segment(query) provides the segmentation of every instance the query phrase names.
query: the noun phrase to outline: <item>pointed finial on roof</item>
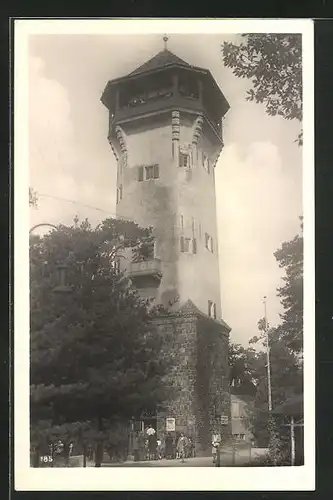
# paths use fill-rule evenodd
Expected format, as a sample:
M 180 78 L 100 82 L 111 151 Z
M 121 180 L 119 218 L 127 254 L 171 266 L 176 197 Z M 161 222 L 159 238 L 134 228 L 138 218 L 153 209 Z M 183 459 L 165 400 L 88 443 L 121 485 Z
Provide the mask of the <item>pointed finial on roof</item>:
M 165 34 L 163 38 L 164 44 L 164 50 L 167 50 L 167 44 L 169 37 Z

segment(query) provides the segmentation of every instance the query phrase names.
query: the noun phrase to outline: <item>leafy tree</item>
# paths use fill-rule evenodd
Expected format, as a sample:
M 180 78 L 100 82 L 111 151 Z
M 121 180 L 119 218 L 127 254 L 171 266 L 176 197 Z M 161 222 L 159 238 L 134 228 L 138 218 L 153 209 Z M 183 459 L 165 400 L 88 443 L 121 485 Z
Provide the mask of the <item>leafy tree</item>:
M 258 353 L 252 348 L 246 348 L 238 344 L 229 343 L 229 371 L 230 383 L 233 394 L 241 395 L 254 396 L 256 392 Z
M 291 351 L 284 339 L 280 337 L 279 328 L 272 328 L 268 330 L 270 360 L 271 380 L 272 402 L 273 409 L 282 403 L 292 395 L 301 393 L 303 389 L 303 375 L 302 370 L 299 364 L 297 355 Z M 263 446 L 268 444 L 268 397 L 267 374 L 267 368 L 266 345 L 264 350 L 259 351 L 257 361 L 257 367 L 256 376 L 258 380 L 254 406 L 255 410 L 253 422 L 253 432 L 258 442 Z M 256 344 L 263 340 L 263 335 L 250 340 Z
M 278 115 L 286 119 L 302 121 L 302 37 L 298 34 L 242 34 L 243 41 L 238 45 L 225 41 L 222 47 L 222 53 L 224 65 L 232 69 L 235 76 L 251 80 L 252 85 L 247 92 L 246 100 L 264 104 L 267 113 L 272 116 Z M 302 133 L 300 133 L 297 140 L 302 146 Z
M 126 258 L 126 249 L 130 248 L 137 258 L 148 254 L 153 241 L 151 229 L 143 229 L 131 222 L 108 219 L 94 230 L 86 219 L 81 225 L 77 218 L 72 226 L 62 226 L 43 237 L 32 236 L 30 246 L 31 284 L 31 422 L 34 429 L 42 421 L 49 421 L 51 427 L 89 421 L 95 430 L 98 442 L 97 467 L 101 461 L 101 454 L 109 419 L 116 418 L 124 420 L 139 416 L 145 411 L 154 411 L 167 397 L 168 386 L 165 381 L 170 362 L 169 350 L 163 348 L 168 339 L 157 334 L 150 320 L 154 313 L 150 312 L 146 301 L 141 300 L 124 274 L 117 265 L 118 259 Z M 55 293 L 58 282 L 57 266 L 65 262 L 68 266 L 68 281 L 62 283 L 62 293 Z M 65 284 L 71 284 L 71 293 L 66 293 Z
M 294 352 L 301 355 L 303 351 L 303 234 L 298 234 L 290 241 L 284 242 L 274 255 L 280 267 L 285 270 L 284 285 L 278 289 L 278 295 L 280 298 L 284 311 L 281 316 L 282 322 L 278 328 L 279 337 L 284 339 L 288 347 Z
M 32 189 L 34 188 L 29 187 L 29 207 L 36 208 L 37 208 L 38 204 L 38 200 L 37 193 Z
M 298 235 L 290 241 L 284 243 L 274 254 L 281 268 L 285 269 L 284 285 L 277 289 L 284 311 L 281 315 L 281 324 L 273 329 L 264 317 L 258 320 L 258 334 L 250 340 L 250 345 L 255 346 L 256 349 L 230 345 L 229 359 L 231 370 L 231 379 L 237 379 L 240 391 L 246 393 L 244 389 L 244 382 L 250 378 L 255 387 L 254 407 L 252 414 L 252 431 L 259 446 L 265 447 L 272 444 L 270 439 L 270 431 L 273 436 L 273 448 L 280 453 L 279 444 L 289 439 L 287 427 L 276 427 L 269 417 L 268 408 L 267 359 L 267 338 L 268 336 L 270 363 L 272 399 L 273 409 L 294 395 L 303 393 L 303 370 L 301 359 L 303 348 L 303 236 Z

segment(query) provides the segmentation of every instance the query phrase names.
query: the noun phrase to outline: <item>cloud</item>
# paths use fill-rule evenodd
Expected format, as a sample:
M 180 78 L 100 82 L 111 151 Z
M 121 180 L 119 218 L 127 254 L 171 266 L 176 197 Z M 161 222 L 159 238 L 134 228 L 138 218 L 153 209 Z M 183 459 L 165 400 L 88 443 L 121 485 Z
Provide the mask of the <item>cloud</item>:
M 31 182 L 35 189 L 39 190 L 49 186 L 52 178 L 52 185 L 57 193 L 57 181 L 59 173 L 66 176 L 70 170 L 71 164 L 74 160 L 73 152 L 71 147 L 73 132 L 70 116 L 70 104 L 66 89 L 56 81 L 44 77 L 45 62 L 40 58 L 32 57 L 30 61 L 29 84 L 29 162 Z
M 71 115 L 71 100 L 67 89 L 57 81 L 45 76 L 46 64 L 42 58 L 31 56 L 29 67 L 29 155 L 30 185 L 40 194 L 39 201 L 39 210 L 31 210 L 31 225 L 44 221 L 70 223 L 76 214 L 83 218 L 87 217 L 95 224 L 112 212 L 114 197 L 112 193 L 112 183 L 109 191 L 107 185 L 99 186 L 100 179 L 96 179 L 94 164 L 100 164 L 98 151 L 92 152 L 90 145 L 76 139 L 76 132 Z M 97 208 L 105 208 L 105 212 L 90 209 L 83 205 L 97 206 Z M 65 199 L 77 201 L 78 204 L 66 202 Z M 108 162 L 111 158 L 111 152 L 109 158 L 103 159 Z M 100 129 L 95 134 L 101 135 Z M 49 196 L 43 198 L 44 193 Z
M 280 302 L 276 296 L 276 287 L 280 285 L 282 272 L 276 262 L 273 253 L 283 241 L 294 236 L 298 230 L 298 210 L 297 195 L 293 206 L 293 195 L 294 185 L 283 171 L 281 158 L 277 146 L 271 142 L 255 142 L 243 151 L 235 143 L 225 147 L 216 170 L 216 184 L 222 302 L 222 308 L 225 321 L 232 317 L 232 338 L 240 342 L 245 342 L 256 333 L 256 322 L 263 314 L 262 297 L 267 294 L 271 324 L 279 323 Z

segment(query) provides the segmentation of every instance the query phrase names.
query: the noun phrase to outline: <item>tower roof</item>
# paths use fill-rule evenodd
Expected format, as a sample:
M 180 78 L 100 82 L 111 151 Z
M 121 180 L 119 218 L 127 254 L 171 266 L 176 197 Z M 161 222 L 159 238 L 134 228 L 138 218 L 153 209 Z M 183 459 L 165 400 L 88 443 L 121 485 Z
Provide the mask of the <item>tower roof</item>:
M 190 66 L 188 63 L 171 52 L 167 49 L 164 49 L 138 68 L 131 72 L 128 76 L 132 76 L 158 69 L 160 69 L 170 65 L 178 65 L 183 66 L 189 68 Z

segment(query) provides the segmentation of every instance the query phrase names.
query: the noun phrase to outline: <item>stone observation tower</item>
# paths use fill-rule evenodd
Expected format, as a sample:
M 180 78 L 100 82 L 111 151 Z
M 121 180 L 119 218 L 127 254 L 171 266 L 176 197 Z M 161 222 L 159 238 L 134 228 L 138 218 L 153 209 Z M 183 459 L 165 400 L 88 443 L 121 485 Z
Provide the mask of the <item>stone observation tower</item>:
M 176 418 L 177 428 L 193 432 L 202 449 L 209 445 L 211 428 L 222 420 L 220 415 L 229 416 L 229 402 L 226 398 L 228 370 L 227 357 L 229 326 L 222 320 L 216 211 L 215 180 L 216 163 L 223 147 L 222 120 L 229 108 L 229 104 L 209 71 L 189 64 L 168 50 L 165 37 L 165 48 L 151 59 L 129 74 L 108 82 L 101 99 L 109 111 L 109 129 L 108 138 L 117 161 L 117 216 L 133 220 L 143 227 L 153 226 L 155 241 L 154 255 L 142 262 L 127 262 L 127 273 L 141 294 L 174 311 L 174 318 L 167 317 L 160 328 L 176 328 L 179 351 L 184 354 L 179 366 L 183 389 L 177 401 L 169 404 L 166 416 Z

